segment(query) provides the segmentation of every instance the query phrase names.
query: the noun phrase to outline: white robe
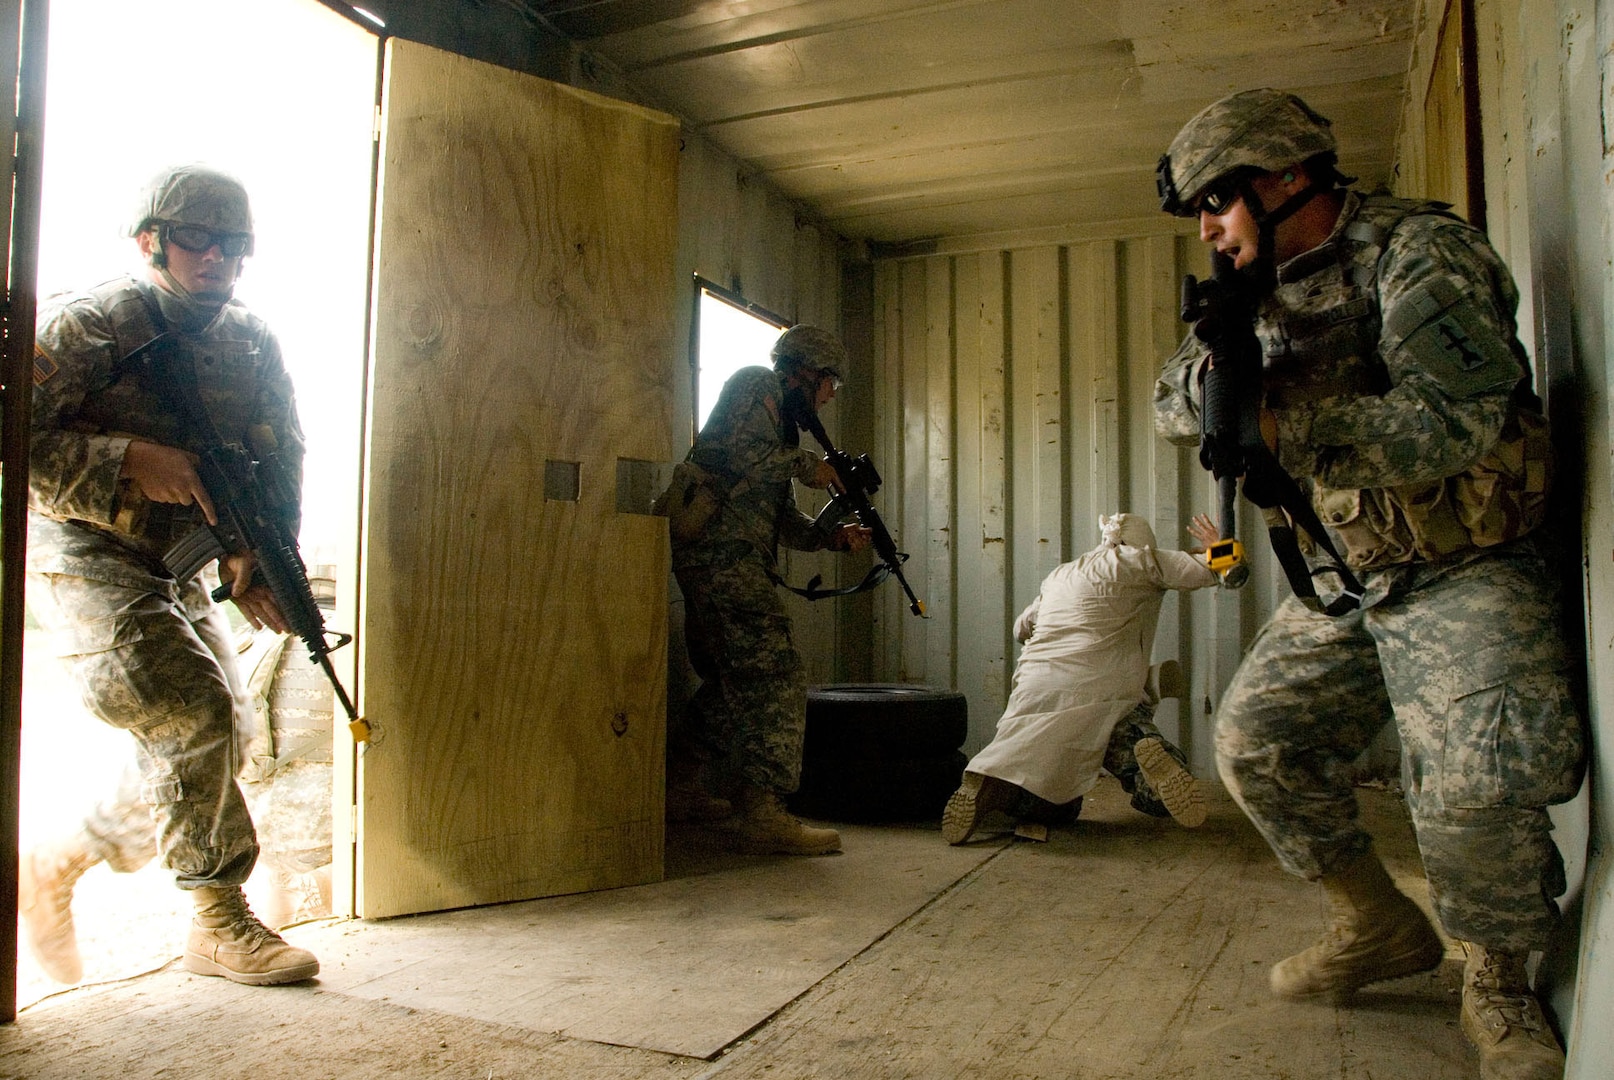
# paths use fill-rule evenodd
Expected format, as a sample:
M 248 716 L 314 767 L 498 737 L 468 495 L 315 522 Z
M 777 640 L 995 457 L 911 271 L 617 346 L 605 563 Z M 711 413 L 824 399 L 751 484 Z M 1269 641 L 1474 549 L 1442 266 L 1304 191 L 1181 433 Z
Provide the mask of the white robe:
M 1199 557 L 1180 551 L 1105 544 L 1056 568 L 1043 581 L 1040 593 L 1016 620 L 1016 638 L 1025 642 L 1014 674 L 1010 697 L 992 742 L 970 761 L 968 770 L 1011 782 L 1053 803 L 1063 804 L 1085 794 L 1095 784 L 1113 726 L 1143 701 L 1153 639 L 1166 589 L 1190 590 L 1216 584 L 1219 578 Z

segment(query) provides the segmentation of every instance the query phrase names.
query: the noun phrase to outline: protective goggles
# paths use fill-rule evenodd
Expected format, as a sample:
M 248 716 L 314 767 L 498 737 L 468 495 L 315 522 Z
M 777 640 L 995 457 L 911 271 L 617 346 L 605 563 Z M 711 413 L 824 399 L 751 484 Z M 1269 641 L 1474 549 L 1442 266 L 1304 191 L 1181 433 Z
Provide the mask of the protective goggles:
M 1242 196 L 1248 175 L 1240 169 L 1219 178 L 1208 185 L 1191 205 L 1192 217 L 1202 213 L 1208 213 L 1214 216 L 1225 214 Z
M 200 226 L 177 223 L 163 222 L 161 229 L 161 238 L 192 254 L 203 254 L 216 245 L 225 258 L 235 258 L 253 254 L 253 237 L 252 233 L 232 232 L 216 232 Z
M 844 383 L 840 372 L 836 369 L 831 367 L 817 368 L 819 382 L 829 378 L 833 390 L 838 392 Z

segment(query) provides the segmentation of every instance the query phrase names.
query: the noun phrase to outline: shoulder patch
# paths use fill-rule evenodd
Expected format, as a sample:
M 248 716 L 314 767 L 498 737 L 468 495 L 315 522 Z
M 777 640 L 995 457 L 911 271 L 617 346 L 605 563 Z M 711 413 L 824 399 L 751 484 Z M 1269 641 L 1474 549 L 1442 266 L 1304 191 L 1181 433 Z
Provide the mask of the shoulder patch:
M 36 386 L 43 384 L 56 374 L 59 369 L 57 365 L 36 341 L 34 356 L 34 362 L 33 381 Z

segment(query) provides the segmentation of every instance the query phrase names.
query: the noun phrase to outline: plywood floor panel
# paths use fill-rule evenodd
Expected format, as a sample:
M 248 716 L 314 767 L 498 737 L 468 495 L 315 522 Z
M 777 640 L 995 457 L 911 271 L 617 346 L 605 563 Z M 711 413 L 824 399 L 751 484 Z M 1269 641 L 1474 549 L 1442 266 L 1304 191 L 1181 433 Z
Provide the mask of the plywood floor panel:
M 286 936 L 319 952 L 325 967 L 317 984 L 256 990 L 170 970 L 46 999 L 0 1030 L 0 1077 L 39 1080 L 189 1076 L 261 1080 L 564 1077 L 568 1080 L 974 1080 L 1385 1080 L 1473 1080 L 1478 1061 L 1456 1027 L 1459 962 L 1359 995 L 1349 1007 L 1278 1002 L 1265 989 L 1269 964 L 1315 939 L 1327 918 L 1317 888 L 1282 876 L 1262 842 L 1223 793 L 1214 795 L 1209 823 L 1195 832 L 1133 814 L 1112 781 L 1102 781 L 1076 827 L 1053 830 L 1049 843 L 1012 842 L 1000 831 L 960 849 L 945 846 L 934 828 L 846 828 L 847 855 L 806 860 L 724 857 L 694 833 L 674 833 L 664 883 L 388 921 L 331 923 L 294 928 Z M 1427 902 L 1405 815 L 1391 792 L 1363 791 L 1364 817 L 1403 888 Z
M 704 865 L 725 867 L 640 887 L 379 922 L 347 922 L 314 931 L 299 940 L 323 959 L 322 985 L 326 990 L 566 1036 L 700 1057 L 713 1055 L 751 1030 L 986 861 L 1002 843 L 950 848 L 931 830 L 847 828 L 845 854 L 822 859 L 727 859 L 714 855 Z
M 1269 965 L 1317 938 L 1325 917 L 1317 887 L 1284 877 L 1230 800 L 1220 797 L 1206 826 L 1191 832 L 1132 813 L 1113 784 L 1104 784 L 1073 830 L 1055 830 L 1048 844 L 1016 843 L 758 1032 L 707 1075 L 725 1080 L 823 1077 L 1126 1080 L 1164 1077 L 1250 1080 L 1418 1075 L 1426 1080 L 1469 1079 L 1474 1067 L 1455 1025 L 1458 963 L 1360 995 L 1352 1008 L 1279 1002 L 1266 989 Z M 1379 812 L 1392 834 L 1388 860 L 1393 869 L 1406 870 L 1408 838 L 1394 811 Z

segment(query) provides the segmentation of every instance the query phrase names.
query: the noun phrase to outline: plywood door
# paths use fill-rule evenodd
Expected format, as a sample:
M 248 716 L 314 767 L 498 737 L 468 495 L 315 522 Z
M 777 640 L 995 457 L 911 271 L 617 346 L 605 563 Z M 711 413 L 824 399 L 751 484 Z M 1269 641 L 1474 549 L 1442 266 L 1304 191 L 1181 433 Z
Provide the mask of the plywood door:
M 640 883 L 661 877 L 667 558 L 664 519 L 618 511 L 619 462 L 669 459 L 677 127 L 667 116 L 395 39 L 386 53 L 364 532 L 361 655 L 363 708 L 378 737 L 360 761 L 356 913 L 376 917 Z

